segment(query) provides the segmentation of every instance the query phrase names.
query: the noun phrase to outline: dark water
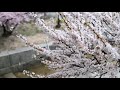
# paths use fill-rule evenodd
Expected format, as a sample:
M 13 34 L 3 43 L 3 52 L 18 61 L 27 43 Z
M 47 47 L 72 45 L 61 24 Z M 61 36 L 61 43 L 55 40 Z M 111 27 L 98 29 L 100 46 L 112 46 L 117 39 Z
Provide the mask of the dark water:
M 27 69 L 29 71 L 35 72 L 37 74 L 43 75 L 47 75 L 51 74 L 55 72 L 54 70 L 50 70 L 46 65 L 42 64 L 40 64 L 32 66 Z M 14 73 L 17 78 L 31 78 L 25 75 L 21 72 L 16 72 L 18 73 Z

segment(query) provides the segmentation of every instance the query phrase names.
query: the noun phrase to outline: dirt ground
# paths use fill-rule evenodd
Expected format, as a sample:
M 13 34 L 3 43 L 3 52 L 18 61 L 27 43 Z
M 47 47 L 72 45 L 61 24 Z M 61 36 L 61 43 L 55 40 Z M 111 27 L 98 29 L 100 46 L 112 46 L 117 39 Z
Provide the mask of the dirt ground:
M 26 38 L 27 36 L 28 41 L 32 43 L 37 44 L 46 43 L 46 41 L 47 39 L 49 43 L 50 39 L 46 34 L 42 32 L 43 31 L 39 29 L 41 28 L 39 28 L 34 24 L 36 23 L 30 23 L 28 24 L 24 24 L 19 26 L 17 31 L 19 31 L 17 32 L 25 36 Z M 24 47 L 26 46 L 24 42 L 23 42 L 18 38 L 15 36 L 11 36 L 7 38 L 0 37 L 0 52 L 2 51 L 9 50 L 7 51 L 12 50 L 13 50 L 17 48 Z M 53 22 L 52 22 L 49 20 L 45 20 L 47 26 L 48 25 L 52 24 L 52 26 L 55 26 L 56 24 L 56 20 Z
M 17 48 L 24 47 L 26 47 L 25 43 L 23 42 L 18 38 L 14 36 L 9 36 L 11 37 L 7 38 L 0 37 L 0 52 L 3 51 L 7 50 L 10 51 L 8 50 L 13 50 Z M 27 36 L 28 41 L 32 43 L 37 44 L 46 43 L 46 40 L 50 41 L 50 40 L 46 34 L 42 33 L 39 33 L 33 36 Z

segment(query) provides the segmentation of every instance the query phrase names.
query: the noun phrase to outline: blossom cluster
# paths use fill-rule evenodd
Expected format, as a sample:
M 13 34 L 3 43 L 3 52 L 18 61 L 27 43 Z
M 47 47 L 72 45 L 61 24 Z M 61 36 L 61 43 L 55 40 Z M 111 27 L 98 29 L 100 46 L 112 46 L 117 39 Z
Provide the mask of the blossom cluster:
M 43 19 L 37 18 L 36 20 L 36 24 L 46 33 L 50 36 L 52 37 L 55 42 L 53 43 L 57 46 L 57 50 L 44 50 L 44 54 L 50 58 L 46 59 L 42 61 L 42 62 L 46 64 L 51 68 L 57 70 L 55 71 L 57 72 L 44 77 L 53 78 L 115 78 L 120 77 L 119 69 L 120 51 L 119 52 L 120 44 L 120 38 L 119 40 L 120 32 L 120 13 L 118 12 L 57 12 L 57 14 L 61 16 L 61 18 L 64 22 L 65 26 L 63 30 L 57 30 L 52 26 L 54 25 L 47 25 Z M 38 51 L 40 51 L 39 48 Z

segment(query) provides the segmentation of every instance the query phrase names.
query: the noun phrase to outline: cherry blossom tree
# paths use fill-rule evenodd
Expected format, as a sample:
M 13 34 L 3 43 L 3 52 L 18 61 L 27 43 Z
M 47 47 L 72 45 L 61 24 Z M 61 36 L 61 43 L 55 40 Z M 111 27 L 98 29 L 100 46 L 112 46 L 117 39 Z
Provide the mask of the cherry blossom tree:
M 49 58 L 42 58 L 41 62 L 48 65 L 50 69 L 55 69 L 56 73 L 45 76 L 41 75 L 38 75 L 33 72 L 31 72 L 24 70 L 23 73 L 33 78 L 119 78 L 120 76 L 119 70 L 120 54 L 120 13 L 118 12 L 57 12 L 58 15 L 60 15 L 64 22 L 64 30 L 56 30 L 52 24 L 55 21 L 51 19 L 51 24 L 52 25 L 48 26 L 43 19 L 37 18 L 37 14 L 31 14 L 36 18 L 36 25 L 37 25 L 44 30 L 43 31 L 53 38 L 54 42 L 54 44 L 58 47 L 54 50 L 49 50 L 33 44 L 27 41 L 25 37 L 21 35 L 17 35 L 17 37 L 21 38 L 27 45 L 32 47 L 38 51 L 41 54 Z M 36 55 L 37 58 L 40 55 Z
M 27 12 L 0 12 L 0 26 L 2 27 L 3 31 L 3 35 L 1 36 L 10 36 L 12 33 L 20 23 L 24 22 L 28 22 L 30 20 L 29 13 Z

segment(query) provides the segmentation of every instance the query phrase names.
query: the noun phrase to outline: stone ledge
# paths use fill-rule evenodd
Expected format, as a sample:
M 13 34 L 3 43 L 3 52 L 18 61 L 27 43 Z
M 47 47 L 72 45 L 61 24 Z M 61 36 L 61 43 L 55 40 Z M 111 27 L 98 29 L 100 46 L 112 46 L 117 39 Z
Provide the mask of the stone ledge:
M 11 72 L 15 73 L 16 72 L 21 71 L 21 72 L 26 69 L 32 66 L 32 65 L 39 64 L 42 62 L 39 60 L 33 60 L 35 61 L 30 61 L 22 63 L 20 64 L 22 65 L 16 64 L 14 65 L 9 67 L 0 69 L 0 76 Z
M 14 50 L 8 51 L 4 51 L 0 53 L 0 75 L 5 74 L 12 72 L 22 71 L 23 70 L 28 67 L 41 62 L 39 61 L 41 60 L 36 60 L 32 57 L 34 53 L 35 55 L 36 51 L 34 51 L 34 49 L 30 47 L 25 47 L 23 48 L 18 48 Z M 52 42 L 50 42 L 49 44 L 48 42 L 49 48 L 53 50 L 55 47 L 56 46 L 52 46 Z M 39 46 L 46 48 L 47 46 L 46 44 L 42 44 Z

